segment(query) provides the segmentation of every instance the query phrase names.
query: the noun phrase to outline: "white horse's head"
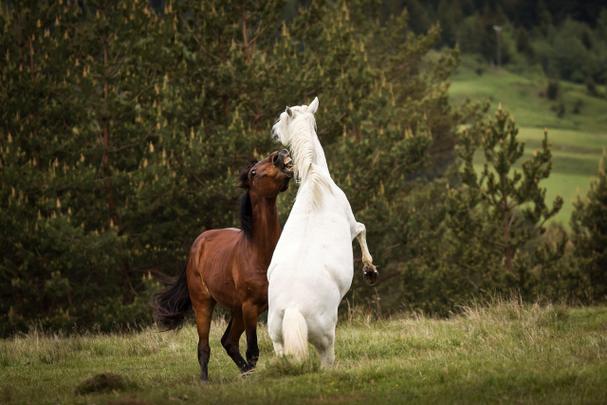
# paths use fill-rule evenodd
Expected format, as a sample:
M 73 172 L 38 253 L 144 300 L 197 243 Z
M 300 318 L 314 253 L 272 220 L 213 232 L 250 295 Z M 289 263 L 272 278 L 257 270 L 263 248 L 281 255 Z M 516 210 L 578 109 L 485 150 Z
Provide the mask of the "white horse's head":
M 313 131 L 310 131 L 311 134 L 315 134 L 315 124 L 314 115 L 318 109 L 319 101 L 316 96 L 313 101 L 308 105 L 305 105 L 286 107 L 285 111 L 281 113 L 279 118 L 272 128 L 272 135 L 273 139 L 279 141 L 286 147 L 290 147 L 293 141 L 294 133 L 295 132 L 301 133 L 297 129 L 301 129 L 302 119 L 307 119 L 312 126 Z

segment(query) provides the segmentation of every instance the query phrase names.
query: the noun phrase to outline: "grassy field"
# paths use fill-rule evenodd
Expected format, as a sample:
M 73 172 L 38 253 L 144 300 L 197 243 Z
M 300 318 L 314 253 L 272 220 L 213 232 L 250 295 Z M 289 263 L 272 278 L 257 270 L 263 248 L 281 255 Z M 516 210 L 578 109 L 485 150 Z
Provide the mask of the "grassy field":
M 471 308 L 459 316 L 446 320 L 411 317 L 379 321 L 360 318 L 340 323 L 337 334 L 337 365 L 331 370 L 319 370 L 315 360 L 299 368 L 273 357 L 270 342 L 264 327 L 260 326 L 261 360 L 257 371 L 248 377 L 241 377 L 218 343 L 225 322 L 215 322 L 212 329 L 211 383 L 202 386 L 197 380 L 198 368 L 195 352 L 197 334 L 191 325 L 178 332 L 160 333 L 152 329 L 133 334 L 68 337 L 58 337 L 36 334 L 0 341 L 0 404 L 42 403 L 103 403 L 126 404 L 162 403 L 370 403 L 518 403 L 603 403 L 607 397 L 607 307 L 573 309 L 562 307 L 522 306 L 514 302 L 504 302 L 488 307 Z M 114 382 L 106 392 L 97 392 L 103 385 L 88 387 L 92 392 L 85 394 L 74 393 L 83 381 L 100 373 L 114 373 L 124 378 L 121 385 Z
M 544 128 L 548 128 L 549 140 L 553 148 L 553 171 L 551 177 L 543 183 L 547 188 L 547 196 L 550 202 L 558 195 L 564 197 L 565 205 L 555 220 L 567 225 L 573 208 L 573 203 L 579 195 L 583 196 L 587 191 L 592 177 L 596 175 L 599 161 L 603 148 L 607 148 L 607 98 L 593 97 L 587 94 L 585 86 L 566 82 L 560 83 L 562 98 L 566 112 L 560 119 L 552 109 L 558 103 L 541 96 L 546 89 L 547 79 L 540 75 L 519 75 L 503 69 L 497 70 L 485 66 L 482 76 L 474 72 L 477 66 L 471 59 L 464 59 L 460 68 L 453 78 L 450 95 L 456 103 L 465 99 L 489 101 L 494 109 L 499 102 L 506 109 L 512 113 L 520 129 L 520 138 L 526 142 L 528 155 L 540 145 Z M 575 113 L 574 108 L 576 103 L 580 105 L 580 111 Z

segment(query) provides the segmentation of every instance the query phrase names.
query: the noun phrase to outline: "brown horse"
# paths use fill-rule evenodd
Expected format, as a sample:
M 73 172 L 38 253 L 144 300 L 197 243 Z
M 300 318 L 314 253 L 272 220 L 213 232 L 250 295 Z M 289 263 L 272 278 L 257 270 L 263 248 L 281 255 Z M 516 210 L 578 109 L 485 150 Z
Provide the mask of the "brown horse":
M 208 380 L 208 364 L 210 355 L 209 332 L 214 307 L 218 303 L 231 310 L 231 318 L 221 341 L 227 353 L 243 373 L 254 368 L 259 356 L 256 329 L 258 316 L 267 309 L 267 269 L 280 234 L 280 227 L 276 202 L 277 195 L 288 189 L 288 183 L 293 174 L 291 160 L 287 150 L 271 153 L 265 160 L 252 163 L 240 176 L 241 185 L 246 191 L 241 202 L 241 229 L 232 228 L 209 230 L 199 235 L 191 247 L 186 268 L 174 283 L 155 297 L 155 320 L 165 330 L 179 328 L 190 308 L 194 310 L 199 338 L 198 347 L 198 357 L 203 382 Z M 242 331 L 246 331 L 247 345 L 246 360 L 240 355 L 239 342 Z

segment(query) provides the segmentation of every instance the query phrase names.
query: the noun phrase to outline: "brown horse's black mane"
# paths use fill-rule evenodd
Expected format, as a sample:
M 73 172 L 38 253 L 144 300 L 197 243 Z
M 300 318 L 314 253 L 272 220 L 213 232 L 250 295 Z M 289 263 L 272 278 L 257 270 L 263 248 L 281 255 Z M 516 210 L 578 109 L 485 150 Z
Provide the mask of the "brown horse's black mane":
M 252 237 L 253 225 L 253 217 L 252 204 L 249 192 L 249 181 L 248 177 L 250 169 L 259 161 L 253 159 L 246 168 L 242 170 L 239 177 L 240 181 L 240 187 L 246 190 L 245 194 L 241 197 L 240 206 L 240 216 L 241 228 L 247 237 L 250 238 Z
M 252 237 L 253 225 L 253 218 L 252 205 L 250 195 L 248 189 L 245 194 L 241 197 L 240 208 L 240 216 L 241 228 L 245 234 L 248 238 Z

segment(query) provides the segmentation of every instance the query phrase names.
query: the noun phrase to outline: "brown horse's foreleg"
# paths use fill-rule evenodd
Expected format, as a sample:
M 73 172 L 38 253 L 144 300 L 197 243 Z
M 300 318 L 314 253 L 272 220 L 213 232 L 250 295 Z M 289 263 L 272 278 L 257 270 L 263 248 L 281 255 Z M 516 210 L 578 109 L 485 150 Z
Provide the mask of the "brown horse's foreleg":
M 260 311 L 257 305 L 246 301 L 243 305 L 243 317 L 247 339 L 247 349 L 246 353 L 247 361 L 251 369 L 255 367 L 259 357 L 259 350 L 256 329 L 258 317 Z
M 230 357 L 241 371 L 242 373 L 249 370 L 247 363 L 241 355 L 239 349 L 239 340 L 244 330 L 244 327 L 241 310 L 234 310 L 225 332 L 221 340 L 222 345 Z
M 199 337 L 198 348 L 198 359 L 201 371 L 200 376 L 201 381 L 204 382 L 208 381 L 208 364 L 210 356 L 209 334 L 212 317 L 212 313 L 216 302 L 210 297 L 203 301 L 192 301 L 193 307 L 195 313 L 197 329 Z

